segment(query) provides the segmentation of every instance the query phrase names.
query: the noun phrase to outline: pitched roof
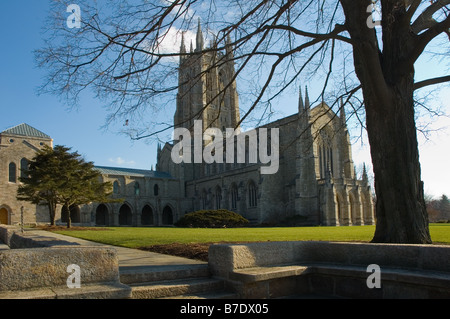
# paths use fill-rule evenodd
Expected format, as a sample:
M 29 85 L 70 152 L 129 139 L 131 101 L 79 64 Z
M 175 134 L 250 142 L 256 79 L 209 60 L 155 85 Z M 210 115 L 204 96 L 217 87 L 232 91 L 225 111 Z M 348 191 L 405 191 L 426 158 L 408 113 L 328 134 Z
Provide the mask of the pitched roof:
M 34 137 L 46 139 L 50 139 L 52 138 L 48 135 L 36 129 L 25 123 L 12 127 L 0 133 L 2 134 L 15 135 L 21 136 L 32 137 Z
M 170 174 L 165 172 L 160 172 L 156 171 L 139 169 L 123 168 L 113 167 L 95 166 L 95 169 L 99 171 L 101 174 L 110 175 L 128 176 L 139 177 L 143 177 L 164 178 L 172 178 Z

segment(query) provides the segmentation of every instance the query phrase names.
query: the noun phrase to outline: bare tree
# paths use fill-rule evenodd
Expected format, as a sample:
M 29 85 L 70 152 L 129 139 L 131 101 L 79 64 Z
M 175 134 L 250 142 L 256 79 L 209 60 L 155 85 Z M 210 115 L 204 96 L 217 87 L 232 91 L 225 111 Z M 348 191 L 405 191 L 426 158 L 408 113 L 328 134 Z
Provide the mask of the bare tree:
M 129 118 L 144 111 L 159 112 L 171 102 L 178 86 L 176 59 L 182 56 L 195 55 L 199 52 L 221 52 L 232 46 L 234 51 L 232 60 L 237 64 L 234 79 L 248 82 L 245 90 L 240 92 L 242 99 L 248 102 L 242 121 L 259 108 L 263 117 L 277 110 L 275 100 L 307 78 L 319 78 L 323 84 L 319 99 L 325 99 L 328 91 L 335 96 L 334 108 L 339 108 L 338 100 L 343 99 L 345 107 L 351 108 L 367 131 L 370 145 L 375 179 L 377 227 L 373 241 L 397 243 L 431 243 L 421 178 L 416 129 L 414 93 L 421 88 L 450 81 L 450 75 L 415 82 L 415 64 L 432 42 L 440 41 L 438 53 L 442 62 L 447 62 L 450 36 L 449 0 L 426 1 L 412 0 L 384 0 L 374 1 L 380 9 L 381 24 L 378 28 L 372 19 L 373 2 L 369 0 L 233 0 L 227 1 L 171 0 L 134 1 L 120 1 L 96 2 L 95 6 L 88 1 L 78 1 L 82 12 L 81 29 L 69 29 L 66 24 L 67 14 L 65 1 L 54 1 L 47 29 L 47 45 L 37 52 L 37 62 L 48 70 L 48 76 L 41 90 L 64 96 L 69 103 L 76 103 L 78 95 L 87 88 L 93 89 L 97 96 L 106 100 L 112 113 L 109 120 L 122 117 Z M 174 38 L 180 39 L 183 31 L 193 30 L 200 16 L 204 29 L 214 34 L 211 45 L 190 50 L 181 50 L 172 43 Z M 148 137 L 171 126 L 162 126 L 155 122 L 150 126 L 151 132 L 137 132 L 136 138 Z M 216 65 L 228 62 L 223 60 L 227 55 L 217 55 Z

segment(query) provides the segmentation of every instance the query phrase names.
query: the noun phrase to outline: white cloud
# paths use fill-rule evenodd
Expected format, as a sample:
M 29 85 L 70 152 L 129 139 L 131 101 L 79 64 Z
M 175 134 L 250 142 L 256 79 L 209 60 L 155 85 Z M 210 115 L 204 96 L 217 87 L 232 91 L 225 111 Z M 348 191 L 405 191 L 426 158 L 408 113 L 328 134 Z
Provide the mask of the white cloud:
M 131 160 L 126 160 L 120 157 L 116 157 L 118 158 L 111 158 L 110 157 L 109 162 L 112 163 L 116 165 L 135 165 L 136 163 L 135 161 Z
M 179 53 L 181 45 L 182 39 L 182 35 L 184 32 L 185 46 L 188 53 L 190 49 L 191 40 L 193 45 L 194 49 L 196 44 L 196 33 L 192 31 L 182 31 L 172 26 L 167 32 L 162 41 L 158 47 L 158 51 L 163 54 Z

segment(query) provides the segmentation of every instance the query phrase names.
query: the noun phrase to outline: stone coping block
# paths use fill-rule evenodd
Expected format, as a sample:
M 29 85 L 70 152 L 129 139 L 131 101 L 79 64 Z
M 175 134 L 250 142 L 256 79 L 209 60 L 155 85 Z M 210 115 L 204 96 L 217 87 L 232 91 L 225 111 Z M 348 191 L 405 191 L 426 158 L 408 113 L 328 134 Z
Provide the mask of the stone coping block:
M 385 244 L 305 241 L 306 242 L 272 242 L 241 244 L 222 244 L 212 245 L 209 250 L 209 264 L 211 272 L 216 276 L 227 278 L 231 272 L 240 269 L 291 264 L 306 264 L 311 263 L 357 265 L 366 267 L 371 264 L 376 264 L 382 267 L 415 269 L 419 270 L 449 272 L 450 268 L 450 246 L 436 245 L 407 245 Z
M 77 243 L 61 240 L 51 236 L 45 236 L 37 234 L 31 231 L 28 231 L 23 234 L 19 232 L 13 232 L 9 240 L 9 247 L 12 249 L 35 248 L 53 247 L 64 246 L 81 246 Z
M 54 248 L 18 249 L 0 251 L 0 292 L 13 291 L 19 291 L 47 287 L 67 287 L 67 279 L 72 273 L 67 271 L 68 266 L 74 264 L 79 266 L 81 275 L 80 277 L 81 285 L 104 283 L 119 283 L 119 276 L 118 257 L 115 249 L 111 248 L 97 247 L 85 247 L 73 248 L 60 247 Z
M 72 242 L 61 240 L 51 236 L 44 236 L 33 231 L 28 229 L 23 233 L 21 231 L 19 227 L 17 226 L 0 225 L 0 240 L 6 244 L 12 249 L 31 248 L 51 247 L 66 246 L 79 246 L 79 244 Z
M 275 279 L 300 275 L 308 271 L 308 266 L 286 265 L 285 266 L 263 267 L 259 267 L 243 269 L 233 271 L 229 275 L 229 279 L 239 281 L 245 283 L 250 283 L 255 282 Z
M 130 287 L 120 283 L 102 283 L 100 284 L 91 284 L 83 285 L 79 288 L 71 289 L 63 286 L 57 287 L 33 289 L 20 291 L 0 292 L 0 299 L 16 299 L 21 300 L 44 299 L 129 299 L 131 296 L 131 289 Z
M 17 231 L 20 231 L 19 227 L 15 226 L 7 225 L 0 225 L 0 241 L 4 243 L 9 246 L 10 244 L 10 239 L 13 234 Z
M 29 230 L 21 234 L 20 227 L 0 225 L 0 240 L 7 244 L 11 249 L 7 250 L 0 250 L 0 299 L 59 299 L 64 298 L 87 299 L 119 299 L 131 297 L 131 288 L 121 283 L 119 273 L 119 261 L 116 249 L 111 247 L 93 246 L 82 246 L 76 243 L 60 240 L 54 237 L 41 235 Z M 71 265 L 76 265 L 80 267 L 80 288 L 68 288 L 67 283 L 68 277 L 74 273 L 67 267 Z

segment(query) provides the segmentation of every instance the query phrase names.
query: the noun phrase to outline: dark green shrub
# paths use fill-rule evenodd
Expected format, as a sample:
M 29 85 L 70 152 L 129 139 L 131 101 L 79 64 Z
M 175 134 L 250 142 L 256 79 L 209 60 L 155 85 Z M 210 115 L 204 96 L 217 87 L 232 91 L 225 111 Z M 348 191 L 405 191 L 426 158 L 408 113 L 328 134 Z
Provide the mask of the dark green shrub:
M 206 228 L 224 228 L 243 227 L 248 225 L 249 221 L 240 215 L 231 211 L 223 209 L 217 210 L 202 210 L 187 214 L 174 224 L 179 227 Z

